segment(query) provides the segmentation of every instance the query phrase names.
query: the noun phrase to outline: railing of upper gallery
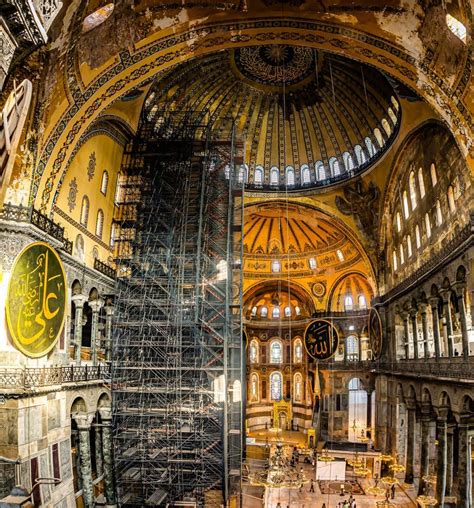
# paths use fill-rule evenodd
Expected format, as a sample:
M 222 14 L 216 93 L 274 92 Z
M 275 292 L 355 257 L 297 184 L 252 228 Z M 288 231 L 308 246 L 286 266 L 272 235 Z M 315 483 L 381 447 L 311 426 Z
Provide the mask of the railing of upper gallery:
M 0 389 L 8 389 L 31 390 L 51 386 L 72 383 L 95 381 L 102 381 L 106 383 L 110 382 L 110 377 L 111 369 L 109 364 L 93 366 L 88 365 L 82 366 L 60 366 L 40 368 L 0 368 Z
M 456 379 L 465 382 L 474 383 L 474 356 L 467 359 L 461 356 L 452 358 L 439 358 L 399 360 L 390 363 L 386 362 L 381 363 L 373 362 L 375 371 L 382 374 L 391 374 L 399 376 L 418 378 L 425 377 L 431 377 L 441 379 Z

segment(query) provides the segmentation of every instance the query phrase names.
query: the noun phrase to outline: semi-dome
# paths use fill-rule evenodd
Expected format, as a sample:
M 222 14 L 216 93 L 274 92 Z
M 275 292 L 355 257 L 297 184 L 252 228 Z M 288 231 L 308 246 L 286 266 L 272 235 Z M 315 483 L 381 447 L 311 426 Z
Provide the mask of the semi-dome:
M 235 123 L 237 140 L 245 146 L 240 178 L 245 179 L 248 190 L 297 190 L 303 188 L 329 185 L 351 177 L 364 171 L 378 159 L 390 145 L 398 130 L 400 119 L 400 105 L 391 84 L 379 71 L 349 59 L 300 46 L 262 45 L 220 52 L 199 58 L 176 67 L 158 80 L 152 88 L 145 105 L 148 120 L 154 124 L 157 132 L 166 136 L 169 125 L 162 111 L 173 116 L 173 124 L 181 115 L 188 125 L 212 124 L 212 138 L 220 140 L 229 139 L 232 127 Z M 226 161 L 220 161 L 224 169 Z

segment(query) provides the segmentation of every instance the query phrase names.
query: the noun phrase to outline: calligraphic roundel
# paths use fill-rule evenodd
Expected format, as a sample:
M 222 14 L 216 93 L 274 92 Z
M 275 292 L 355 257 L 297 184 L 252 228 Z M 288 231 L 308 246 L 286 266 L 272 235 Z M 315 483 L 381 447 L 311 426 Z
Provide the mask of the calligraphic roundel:
M 311 322 L 307 327 L 305 331 L 304 341 L 306 350 L 311 357 L 318 360 L 326 360 L 332 357 L 337 351 L 339 341 L 337 329 L 328 321 L 320 319 L 318 319 Z
M 369 342 L 374 358 L 377 359 L 380 357 L 382 350 L 382 325 L 380 316 L 377 310 L 373 307 L 371 307 L 369 315 L 368 329 L 369 337 Z
M 14 344 L 21 352 L 30 357 L 40 357 L 46 354 L 54 347 L 63 328 L 66 308 L 67 294 L 66 278 L 62 262 L 55 250 L 47 244 L 42 242 L 37 242 L 29 245 L 19 253 L 13 265 L 9 283 L 6 306 L 7 322 L 10 336 Z

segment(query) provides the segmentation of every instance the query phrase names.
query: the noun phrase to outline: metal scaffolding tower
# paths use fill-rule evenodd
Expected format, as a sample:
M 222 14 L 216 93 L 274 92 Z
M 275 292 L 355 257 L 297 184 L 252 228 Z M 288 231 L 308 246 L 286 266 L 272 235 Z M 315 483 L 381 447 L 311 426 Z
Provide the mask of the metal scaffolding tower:
M 242 164 L 243 147 L 233 139 L 212 143 L 208 126 L 189 124 L 186 113 L 172 116 L 163 114 L 162 130 L 144 119 L 135 140 L 125 150 L 117 194 L 114 233 L 118 281 L 112 371 L 115 471 L 120 506 L 178 506 L 185 501 L 187 506 L 220 506 L 239 490 L 241 457 L 244 436 L 243 425 L 244 384 L 241 311 L 241 231 L 243 203 L 243 182 L 236 168 Z M 223 168 L 223 161 L 228 161 L 228 179 Z

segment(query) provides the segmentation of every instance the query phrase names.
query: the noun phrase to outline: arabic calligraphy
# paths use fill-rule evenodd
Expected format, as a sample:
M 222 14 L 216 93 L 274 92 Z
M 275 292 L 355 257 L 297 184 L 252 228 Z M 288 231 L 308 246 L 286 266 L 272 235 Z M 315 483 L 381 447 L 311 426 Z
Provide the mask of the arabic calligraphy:
M 62 263 L 58 255 L 47 243 L 37 242 L 27 246 L 18 256 L 13 266 L 9 284 L 7 300 L 7 321 L 9 332 L 15 346 L 26 355 L 32 357 L 39 357 L 48 353 L 55 345 L 63 326 L 66 304 L 66 280 Z
M 330 358 L 337 352 L 338 344 L 338 334 L 336 329 L 330 322 L 321 319 L 310 322 L 305 332 L 305 346 L 308 353 L 312 358 L 319 360 L 325 360 Z

